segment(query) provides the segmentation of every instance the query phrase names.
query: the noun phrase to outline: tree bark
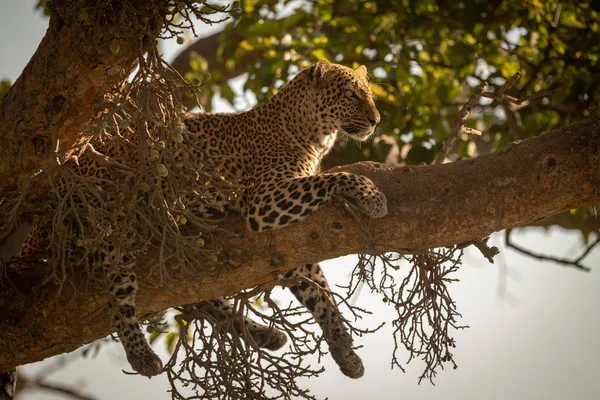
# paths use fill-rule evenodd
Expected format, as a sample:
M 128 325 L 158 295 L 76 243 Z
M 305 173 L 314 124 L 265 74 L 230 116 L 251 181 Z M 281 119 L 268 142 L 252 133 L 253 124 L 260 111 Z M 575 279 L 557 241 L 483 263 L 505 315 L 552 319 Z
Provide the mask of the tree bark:
M 569 209 L 597 203 L 600 199 L 600 115 L 573 125 L 563 127 L 542 136 L 508 145 L 497 152 L 483 157 L 435 166 L 394 167 L 368 162 L 335 169 L 367 175 L 382 189 L 388 198 L 389 216 L 369 222 L 370 232 L 377 242 L 376 252 L 416 250 L 467 242 L 481 238 L 499 230 L 527 224 Z M 365 247 L 354 219 L 338 202 L 328 205 L 304 221 L 281 230 L 257 234 L 249 233 L 240 217 L 230 216 L 219 226 L 225 230 L 215 233 L 212 245 L 219 253 L 219 260 L 193 276 L 175 268 L 168 270 L 173 280 L 163 281 L 147 267 L 143 259 L 138 264 L 140 288 L 138 304 L 141 315 L 176 306 L 231 293 L 270 281 L 285 271 L 300 265 L 373 249 Z M 109 334 L 109 320 L 104 287 L 92 286 L 81 292 L 66 286 L 60 295 L 52 285 L 32 290 L 43 274 L 43 267 L 28 269 L 28 275 L 9 276 L 13 286 L 4 287 L 0 295 L 0 371 L 69 351 Z M 157 249 L 152 249 L 146 260 L 156 257 Z
M 130 74 L 135 63 L 133 46 L 120 46 L 119 55 L 113 54 L 108 50 L 113 38 L 109 37 L 104 40 L 105 47 L 101 48 L 87 44 L 84 39 L 95 33 L 87 31 L 82 24 L 74 23 L 78 11 L 72 7 L 64 7 L 64 12 L 52 14 L 48 30 L 38 49 L 0 105 L 0 129 L 3 145 L 0 149 L 1 170 L 10 187 L 16 187 L 25 182 L 32 173 L 52 163 L 57 144 L 55 140 L 60 139 L 60 147 L 66 149 L 72 148 L 84 126 L 103 101 L 103 96 L 110 92 Z
M 102 18 L 102 22 L 94 20 L 100 6 L 94 0 L 52 1 L 53 10 L 46 34 L 32 58 L 0 104 L 0 203 L 10 192 L 21 193 L 24 187 L 29 185 L 27 200 L 31 201 L 47 193 L 47 186 L 39 183 L 30 185 L 30 178 L 39 171 L 58 164 L 64 160 L 87 139 L 80 134 L 90 119 L 104 109 L 105 97 L 116 91 L 127 79 L 137 64 L 137 60 L 144 48 L 143 39 L 149 28 L 158 29 L 158 21 L 148 20 L 136 30 L 134 22 L 123 25 L 118 14 L 124 12 L 120 1 L 106 2 L 102 5 L 115 15 L 110 18 Z M 0 244 L 15 226 L 4 224 L 0 229 Z

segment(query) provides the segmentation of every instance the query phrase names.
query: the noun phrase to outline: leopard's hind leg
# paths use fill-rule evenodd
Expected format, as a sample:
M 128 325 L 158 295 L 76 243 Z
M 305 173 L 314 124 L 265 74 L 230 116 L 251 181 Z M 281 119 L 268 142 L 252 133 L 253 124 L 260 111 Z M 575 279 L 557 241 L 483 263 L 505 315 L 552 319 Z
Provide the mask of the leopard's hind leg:
M 100 261 L 109 286 L 109 305 L 112 315 L 112 325 L 124 347 L 128 361 L 134 370 L 145 376 L 151 376 L 159 374 L 162 370 L 162 363 L 160 359 L 149 346 L 142 331 L 137 317 L 135 300 L 138 289 L 137 277 L 134 271 L 134 257 L 126 255 L 117 255 L 115 246 L 110 246 L 107 251 L 100 254 Z M 20 250 L 18 257 L 32 256 L 48 247 L 49 232 L 47 228 L 36 226 L 32 230 Z
M 299 278 L 307 278 L 325 290 L 320 290 L 306 282 L 290 287 L 291 291 L 302 304 L 310 311 L 322 330 L 324 339 L 328 345 L 332 357 L 346 376 L 353 378 L 360 378 L 364 373 L 364 367 L 360 358 L 354 351 L 352 338 L 348 330 L 344 325 L 342 317 L 333 297 L 329 292 L 329 286 L 319 264 L 306 264 L 291 271 L 283 276 L 288 279 Z
M 133 369 L 142 375 L 149 377 L 160 374 L 162 370 L 162 362 L 152 349 L 146 340 L 141 328 L 136 312 L 136 296 L 138 289 L 137 277 L 134 271 L 134 258 L 127 255 L 120 257 L 121 261 L 117 266 L 111 265 L 111 261 L 119 258 L 105 254 L 103 262 L 109 286 L 109 304 L 112 314 L 112 324 L 124 348 L 128 361 Z

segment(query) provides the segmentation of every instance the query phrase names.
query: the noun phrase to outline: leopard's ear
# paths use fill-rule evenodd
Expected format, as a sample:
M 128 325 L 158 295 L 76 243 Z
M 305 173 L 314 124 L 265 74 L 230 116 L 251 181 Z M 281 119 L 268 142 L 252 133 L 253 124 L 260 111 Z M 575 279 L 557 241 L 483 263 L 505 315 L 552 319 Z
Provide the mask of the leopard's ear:
M 361 65 L 354 70 L 357 75 L 361 77 L 366 77 L 367 75 L 367 69 L 365 65 Z
M 325 59 L 320 59 L 317 63 L 310 67 L 308 74 L 308 78 L 312 86 L 316 88 L 320 87 L 324 80 L 325 76 L 329 70 L 332 65 Z

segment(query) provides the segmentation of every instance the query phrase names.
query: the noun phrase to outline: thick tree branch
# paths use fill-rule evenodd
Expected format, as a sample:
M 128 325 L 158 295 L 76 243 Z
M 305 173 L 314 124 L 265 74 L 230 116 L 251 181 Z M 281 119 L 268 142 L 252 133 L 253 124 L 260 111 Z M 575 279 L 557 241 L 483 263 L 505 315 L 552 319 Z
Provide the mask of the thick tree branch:
M 437 247 L 476 240 L 498 230 L 523 225 L 569 209 L 597 203 L 600 198 L 600 117 L 596 116 L 578 124 L 562 127 L 545 135 L 506 146 L 498 152 L 480 158 L 441 165 L 397 168 L 373 163 L 362 163 L 337 169 L 368 175 L 388 196 L 389 216 L 370 222 L 371 235 L 380 242 L 378 252 Z M 163 282 L 141 261 L 138 266 L 141 289 L 138 302 L 141 313 L 148 313 L 225 294 L 267 282 L 283 272 L 304 263 L 320 261 L 365 250 L 355 222 L 340 204 L 330 204 L 305 221 L 282 230 L 257 234 L 248 233 L 241 218 L 230 216 L 220 226 L 226 230 L 215 232 L 211 245 L 219 251 L 219 261 L 194 274 L 186 274 L 174 267 L 169 270 L 173 281 Z M 65 286 L 60 295 L 54 287 L 44 287 L 35 291 L 31 289 L 44 272 L 33 266 L 10 277 L 13 286 L 3 288 L 0 294 L 0 371 L 72 350 L 109 333 L 109 320 L 103 286 L 92 286 L 76 295 L 75 287 Z M 148 262 L 157 254 L 154 248 L 147 256 Z

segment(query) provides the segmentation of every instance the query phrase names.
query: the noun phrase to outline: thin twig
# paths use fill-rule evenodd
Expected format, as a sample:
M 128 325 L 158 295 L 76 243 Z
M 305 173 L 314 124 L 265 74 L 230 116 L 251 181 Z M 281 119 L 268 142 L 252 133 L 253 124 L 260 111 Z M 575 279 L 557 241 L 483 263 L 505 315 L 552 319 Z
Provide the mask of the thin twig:
M 505 242 L 507 247 L 533 258 L 544 261 L 549 261 L 569 267 L 573 267 L 582 271 L 589 272 L 592 270 L 581 263 L 585 257 L 589 254 L 594 247 L 600 243 L 600 238 L 591 244 L 587 246 L 584 252 L 580 256 L 573 260 L 557 257 L 549 256 L 533 252 L 511 242 L 510 237 L 511 230 L 505 230 Z
M 458 248 L 465 248 L 471 245 L 475 246 L 488 261 L 493 264 L 494 262 L 494 257 L 499 254 L 499 249 L 495 246 L 488 247 L 487 242 L 490 237 L 488 237 L 475 241 L 471 241 L 458 245 Z
M 482 82 L 473 92 L 465 104 L 464 104 L 459 113 L 455 118 L 453 128 L 448 137 L 444 141 L 442 145 L 442 149 L 434 162 L 434 166 L 443 163 L 456 140 L 463 131 L 464 126 L 469 115 L 472 110 L 479 101 L 487 86 L 485 82 Z
M 480 84 L 473 92 L 469 98 L 465 103 L 454 120 L 453 128 L 442 144 L 442 148 L 433 164 L 435 165 L 443 163 L 446 159 L 452 147 L 460 135 L 464 133 L 469 135 L 480 136 L 481 132 L 464 126 L 471 111 L 478 104 L 481 97 L 502 101 L 506 101 L 518 105 L 526 105 L 530 101 L 542 97 L 546 97 L 550 96 L 560 89 L 560 86 L 555 86 L 544 91 L 520 98 L 516 98 L 507 94 L 507 91 L 512 88 L 517 81 L 522 76 L 518 70 L 513 76 L 506 80 L 504 84 L 498 87 L 492 92 L 486 90 L 488 83 L 482 80 Z
M 30 378 L 20 373 L 18 374 L 17 383 L 18 392 L 20 392 L 32 389 L 39 389 L 64 395 L 74 399 L 85 400 L 96 400 L 96 397 L 90 396 L 82 393 L 73 387 L 63 385 L 59 384 L 46 382 L 45 380 L 37 378 Z

